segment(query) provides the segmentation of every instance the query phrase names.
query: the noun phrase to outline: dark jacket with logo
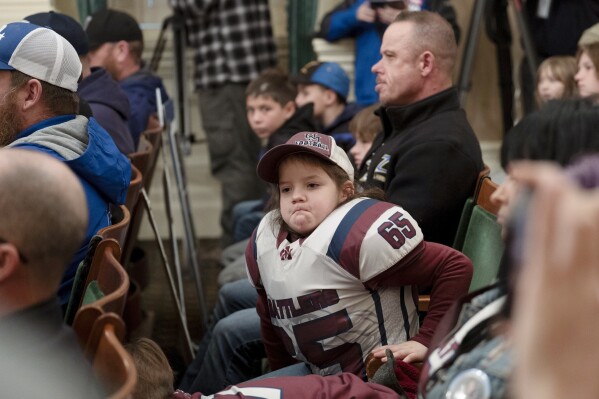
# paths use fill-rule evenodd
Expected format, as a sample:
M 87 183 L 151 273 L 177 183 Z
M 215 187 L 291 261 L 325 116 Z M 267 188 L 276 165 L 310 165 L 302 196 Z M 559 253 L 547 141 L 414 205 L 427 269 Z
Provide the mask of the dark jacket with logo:
M 128 121 L 130 113 L 130 107 L 128 98 L 118 84 L 104 68 L 92 68 L 92 74 L 82 80 L 79 85 L 77 93 L 82 98 L 89 104 L 95 118 L 100 124 L 110 135 L 119 149 L 124 154 L 128 154 L 134 152 L 136 148 L 134 144 L 133 137 L 129 130 Z
M 131 111 L 129 121 L 129 129 L 133 137 L 135 147 L 137 147 L 141 133 L 146 129 L 148 123 L 149 117 L 157 112 L 156 89 L 160 89 L 162 102 L 166 102 L 169 98 L 165 89 L 161 78 L 151 73 L 149 70 L 142 68 L 137 72 L 120 81 L 119 85 L 126 94 L 129 100 Z
M 456 88 L 451 88 L 407 106 L 381 108 L 379 112 L 383 123 L 384 133 L 377 136 L 373 144 L 369 155 L 359 171 L 360 180 L 370 185 L 384 189 L 388 201 L 402 206 L 416 219 L 424 233 L 425 240 L 452 246 L 452 244 L 465 200 L 473 194 L 478 174 L 484 167 L 479 143 L 466 117 L 465 113 L 460 107 Z

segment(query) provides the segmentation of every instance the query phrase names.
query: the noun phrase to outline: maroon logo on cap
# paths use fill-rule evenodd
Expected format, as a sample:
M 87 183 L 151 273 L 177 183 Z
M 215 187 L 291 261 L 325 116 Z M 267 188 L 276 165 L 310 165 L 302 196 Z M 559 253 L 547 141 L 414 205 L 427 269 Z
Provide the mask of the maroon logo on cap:
M 294 144 L 306 147 L 311 147 L 312 149 L 322 153 L 327 156 L 330 156 L 331 147 L 330 144 L 330 137 L 317 133 L 306 133 L 303 140 L 296 140 Z M 326 143 L 320 139 L 326 140 Z

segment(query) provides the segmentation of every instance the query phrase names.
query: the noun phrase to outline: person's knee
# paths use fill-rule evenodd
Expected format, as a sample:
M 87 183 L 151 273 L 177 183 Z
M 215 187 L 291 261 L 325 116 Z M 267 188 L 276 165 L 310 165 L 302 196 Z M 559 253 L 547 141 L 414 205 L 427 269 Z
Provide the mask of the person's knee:
M 220 320 L 216 325 L 213 334 L 213 338 L 221 342 L 228 342 L 233 344 L 242 343 L 251 340 L 260 339 L 260 324 L 259 317 L 254 309 L 248 309 L 246 310 L 238 311 L 225 318 Z
M 236 303 L 241 293 L 246 291 L 246 285 L 249 285 L 249 283 L 246 278 L 246 280 L 239 280 L 230 282 L 225 284 L 220 287 L 219 294 L 220 300 L 227 304 L 232 303 Z

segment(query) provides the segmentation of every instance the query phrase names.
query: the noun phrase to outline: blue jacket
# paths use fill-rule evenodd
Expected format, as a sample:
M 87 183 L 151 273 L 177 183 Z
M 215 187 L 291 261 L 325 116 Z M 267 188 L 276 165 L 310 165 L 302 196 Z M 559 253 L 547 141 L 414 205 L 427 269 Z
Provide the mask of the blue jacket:
M 375 74 L 371 72 L 372 66 L 381 59 L 380 50 L 382 33 L 386 26 L 380 23 L 369 23 L 356 20 L 356 14 L 357 10 L 362 3 L 367 0 L 357 0 L 348 8 L 339 10 L 331 14 L 327 24 L 323 22 L 322 31 L 325 39 L 332 42 L 349 37 L 355 37 L 355 94 L 357 103 L 364 106 L 370 105 L 378 101 L 378 93 L 374 90 L 376 78 Z
M 130 105 L 127 96 L 108 72 L 104 68 L 92 68 L 92 73 L 80 82 L 77 93 L 82 98 L 88 103 L 93 113 L 94 118 L 103 126 L 113 139 L 120 151 L 124 154 L 129 154 L 136 150 L 132 136 L 129 130 Z
M 131 113 L 129 121 L 129 128 L 134 140 L 134 144 L 137 149 L 139 141 L 140 134 L 146 129 L 149 117 L 157 111 L 155 88 L 160 88 L 160 90 L 163 103 L 168 100 L 168 96 L 162 82 L 161 78 L 152 74 L 151 72 L 145 69 L 140 69 L 138 72 L 120 81 L 119 84 L 128 97 L 131 109 Z
M 68 302 L 74 277 L 78 264 L 84 257 L 89 240 L 98 230 L 111 224 L 109 209 L 109 203 L 124 204 L 131 176 L 131 167 L 129 159 L 120 152 L 107 132 L 92 118 L 88 119 L 82 116 L 64 115 L 48 119 L 31 126 L 20 133 L 17 138 L 9 147 L 29 149 L 46 153 L 66 163 L 78 177 L 85 191 L 89 215 L 89 221 L 85 239 L 66 271 L 59 289 L 59 298 L 62 306 Z

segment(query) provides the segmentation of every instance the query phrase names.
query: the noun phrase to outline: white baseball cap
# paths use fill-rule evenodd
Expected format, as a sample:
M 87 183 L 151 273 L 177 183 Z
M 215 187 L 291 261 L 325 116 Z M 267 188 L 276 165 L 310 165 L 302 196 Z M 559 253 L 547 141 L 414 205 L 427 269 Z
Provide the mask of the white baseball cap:
M 82 68 L 77 52 L 69 42 L 51 29 L 40 27 L 28 21 L 10 23 L 0 27 L 0 70 L 16 70 L 47 83 L 76 92 Z
M 278 181 L 278 168 L 280 163 L 285 156 L 295 153 L 309 153 L 337 165 L 347 173 L 350 180 L 354 181 L 354 168 L 346 153 L 341 147 L 337 146 L 334 138 L 328 135 L 316 132 L 300 132 L 291 137 L 285 144 L 278 145 L 267 152 L 260 160 L 257 167 L 257 172 L 260 177 L 267 182 L 276 184 Z

